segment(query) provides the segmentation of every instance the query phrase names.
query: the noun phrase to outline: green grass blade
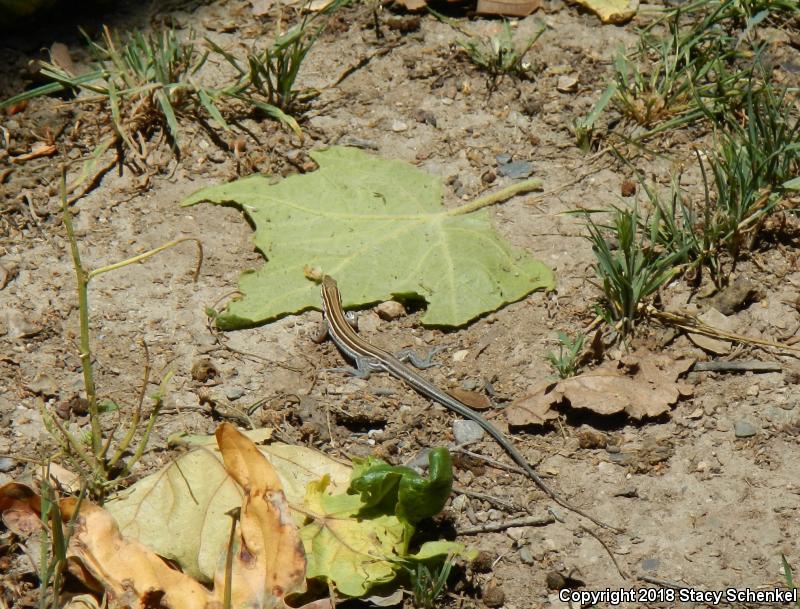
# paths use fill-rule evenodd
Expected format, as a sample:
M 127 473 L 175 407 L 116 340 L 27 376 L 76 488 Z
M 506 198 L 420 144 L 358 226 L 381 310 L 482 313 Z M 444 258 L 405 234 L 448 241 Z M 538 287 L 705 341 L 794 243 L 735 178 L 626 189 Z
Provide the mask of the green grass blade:
M 155 98 L 159 104 L 164 114 L 170 134 L 177 146 L 179 127 L 178 122 L 172 105 L 167 94 L 166 90 L 162 88 L 155 92 Z
M 201 103 L 212 118 L 226 130 L 230 128 L 211 98 L 204 89 L 198 89 L 198 95 Z

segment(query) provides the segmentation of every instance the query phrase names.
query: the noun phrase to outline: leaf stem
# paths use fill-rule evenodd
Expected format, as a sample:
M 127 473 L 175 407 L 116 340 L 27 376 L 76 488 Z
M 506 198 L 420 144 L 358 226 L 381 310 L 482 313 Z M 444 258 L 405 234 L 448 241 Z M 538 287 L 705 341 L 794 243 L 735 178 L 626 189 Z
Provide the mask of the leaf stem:
M 517 195 L 541 189 L 543 184 L 542 180 L 538 178 L 533 178 L 509 186 L 479 198 L 471 202 L 447 211 L 445 215 L 454 216 L 468 214 L 488 206 L 503 202 Z

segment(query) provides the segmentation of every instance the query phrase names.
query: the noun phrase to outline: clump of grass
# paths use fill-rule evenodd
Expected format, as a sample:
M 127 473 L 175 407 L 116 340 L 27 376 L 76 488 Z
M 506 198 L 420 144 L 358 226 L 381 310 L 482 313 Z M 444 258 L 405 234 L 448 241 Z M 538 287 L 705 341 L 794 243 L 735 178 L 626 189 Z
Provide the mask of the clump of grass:
M 229 63 L 237 72 L 236 81 L 216 92 L 218 96 L 229 96 L 237 99 L 290 126 L 299 134 L 299 127 L 291 115 L 300 106 L 315 96 L 317 91 L 295 89 L 296 80 L 303 62 L 324 28 L 324 24 L 312 30 L 309 26 L 310 18 L 306 15 L 302 21 L 283 34 L 278 36 L 270 47 L 261 51 L 253 50 L 242 60 L 221 48 L 215 43 L 207 39 L 207 43 Z
M 667 130 L 693 124 L 708 118 L 710 122 L 727 120 L 743 107 L 744 99 L 758 73 L 762 59 L 762 49 L 755 33 L 760 23 L 800 13 L 800 4 L 786 0 L 695 0 L 666 11 L 664 17 L 642 30 L 637 46 L 632 52 L 620 54 L 615 61 L 613 75 L 606 91 L 611 90 L 611 105 L 617 109 L 628 124 L 635 123 L 633 141 L 640 142 Z M 599 114 L 609 102 L 601 97 L 591 113 Z M 579 142 L 584 144 L 582 132 L 578 132 Z
M 411 581 L 412 593 L 412 600 L 415 607 L 419 609 L 434 609 L 437 605 L 437 601 L 444 592 L 451 571 L 455 563 L 455 558 L 449 554 L 442 563 L 430 567 L 422 561 L 405 567 Z
M 472 35 L 458 43 L 473 63 L 487 73 L 489 90 L 493 91 L 504 76 L 528 77 L 532 74 L 534 69 L 531 63 L 525 61 L 525 56 L 545 30 L 547 26 L 541 25 L 537 30 L 525 43 L 518 45 L 509 21 L 505 19 L 501 32 L 488 38 Z
M 93 60 L 93 68 L 85 74 L 75 74 L 53 63 L 42 62 L 41 74 L 54 82 L 18 95 L 3 102 L 0 107 L 14 104 L 20 101 L 64 90 L 74 91 L 78 95 L 77 102 L 89 104 L 98 103 L 109 113 L 112 145 L 121 140 L 129 152 L 139 158 L 143 156 L 142 137 L 148 137 L 157 128 L 163 128 L 177 149 L 179 134 L 179 118 L 188 115 L 196 117 L 199 108 L 205 107 L 211 115 L 219 115 L 207 91 L 195 85 L 191 79 L 207 60 L 208 53 L 199 53 L 192 37 L 183 42 L 172 29 L 148 35 L 137 32 L 124 40 L 104 26 L 101 41 L 94 42 L 87 35 L 88 48 Z
M 553 351 L 547 353 L 546 358 L 559 377 L 563 379 L 576 375 L 580 365 L 580 358 L 585 342 L 586 337 L 584 333 L 579 333 L 573 338 L 567 334 L 559 331 L 557 335 L 559 343 L 557 356 Z
M 611 225 L 599 225 L 587 214 L 588 239 L 591 243 L 595 259 L 594 269 L 604 296 L 598 313 L 624 338 L 633 333 L 643 305 L 652 296 L 671 279 L 681 271 L 681 265 L 685 259 L 685 251 L 670 251 L 658 245 L 656 233 L 642 230 L 643 225 L 655 225 L 640 217 L 638 208 L 628 209 L 614 209 Z
M 692 202 L 679 186 L 679 179 L 673 181 L 669 201 L 665 201 L 652 188 L 644 187 L 654 212 L 650 220 L 650 226 L 641 228 L 651 231 L 657 244 L 667 251 L 684 253 L 688 268 L 707 269 L 717 287 L 723 285 L 743 254 L 753 248 L 768 217 L 781 210 L 794 208 L 791 198 L 800 186 L 794 176 L 800 172 L 800 116 L 783 93 L 776 93 L 771 86 L 763 86 L 745 95 L 745 118 L 724 124 L 717 137 L 718 145 L 705 159 L 698 153 L 697 157 L 705 187 L 701 201 Z
M 106 131 L 99 137 L 93 159 L 112 148 L 123 149 L 142 165 L 146 157 L 146 140 L 156 131 L 164 131 L 177 155 L 179 149 L 181 122 L 187 120 L 199 122 L 205 126 L 209 117 L 225 130 L 231 129 L 222 112 L 231 112 L 231 102 L 241 102 L 249 110 L 255 110 L 288 126 L 302 138 L 302 132 L 293 114 L 316 93 L 297 89 L 296 82 L 302 63 L 325 26 L 310 29 L 311 20 L 332 13 L 343 3 L 339 0 L 322 12 L 306 18 L 284 34 L 278 36 L 269 48 L 263 51 L 252 51 L 241 59 L 207 39 L 208 47 L 204 52 L 192 34 L 183 41 L 172 28 L 147 35 L 137 32 L 124 39 L 104 26 L 101 40 L 93 41 L 86 36 L 92 60 L 90 72 L 76 74 L 54 63 L 42 62 L 41 74 L 52 82 L 0 102 L 0 109 L 29 99 L 62 91 L 74 91 L 78 103 L 98 105 L 107 116 Z M 204 86 L 195 80 L 212 51 L 220 56 L 236 70 L 233 80 L 220 86 Z

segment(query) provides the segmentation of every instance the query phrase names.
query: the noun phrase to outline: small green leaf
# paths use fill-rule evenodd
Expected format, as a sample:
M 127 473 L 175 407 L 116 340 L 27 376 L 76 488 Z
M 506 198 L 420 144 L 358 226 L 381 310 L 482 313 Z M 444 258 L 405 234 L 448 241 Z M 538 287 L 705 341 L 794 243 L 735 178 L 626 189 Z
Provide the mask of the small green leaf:
M 107 413 L 116 411 L 120 409 L 120 406 L 112 400 L 102 400 L 97 404 L 99 412 L 103 413 Z
M 433 559 L 440 559 L 445 556 L 451 556 L 464 558 L 467 560 L 473 560 L 477 557 L 479 552 L 476 549 L 468 548 L 462 544 L 455 542 L 443 540 L 436 540 L 423 543 L 416 553 L 405 555 L 405 559 L 416 561 L 427 561 Z
M 789 180 L 783 183 L 782 187 L 789 190 L 800 190 L 800 176 Z

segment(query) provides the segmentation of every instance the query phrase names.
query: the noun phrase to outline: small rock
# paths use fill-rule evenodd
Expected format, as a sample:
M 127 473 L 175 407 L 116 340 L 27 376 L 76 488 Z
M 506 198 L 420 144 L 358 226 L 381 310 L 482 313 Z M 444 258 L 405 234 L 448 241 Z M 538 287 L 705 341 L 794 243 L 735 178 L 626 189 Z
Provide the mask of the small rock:
M 457 419 L 452 423 L 453 432 L 456 444 L 461 445 L 467 445 L 478 441 L 484 436 L 485 432 L 483 428 L 477 423 L 471 420 Z
M 405 122 L 398 120 L 394 120 L 391 125 L 391 130 L 395 132 L 403 132 L 407 130 L 409 126 Z
M 615 492 L 613 496 L 618 497 L 634 498 L 638 497 L 638 489 L 634 486 L 626 486 Z
M 534 169 L 533 164 L 528 161 L 523 160 L 519 160 L 498 166 L 498 172 L 502 175 L 514 179 L 522 179 L 532 176 Z
M 566 587 L 566 581 L 564 577 L 559 573 L 555 571 L 549 571 L 546 575 L 545 583 L 546 583 L 548 589 L 553 590 L 560 590 Z
M 13 263 L 5 263 L 0 265 L 0 290 L 6 287 L 11 280 L 18 274 L 18 267 Z M 75 148 L 71 148 L 71 150 L 75 150 Z
M 626 197 L 630 197 L 635 194 L 637 189 L 636 184 L 633 180 L 627 179 L 622 182 L 621 189 L 621 196 Z
M 34 378 L 26 387 L 34 394 L 49 398 L 58 396 L 59 392 L 59 385 L 51 376 L 39 372 Z
M 483 592 L 482 599 L 485 606 L 491 608 L 495 608 L 502 607 L 505 603 L 505 595 L 503 589 L 499 586 L 495 585 L 491 585 Z
M 486 551 L 480 551 L 477 557 L 472 561 L 471 566 L 476 573 L 486 573 L 491 572 L 494 561 L 494 556 L 490 553 Z
M 22 312 L 16 309 L 10 309 L 7 314 L 8 338 L 13 339 L 32 337 L 39 333 L 41 329 L 38 324 L 26 318 Z
M 521 548 L 519 552 L 520 559 L 523 563 L 528 565 L 532 565 L 536 562 L 529 546 L 526 545 Z
M 643 571 L 658 571 L 660 564 L 660 560 L 656 558 L 644 558 L 641 563 Z
M 704 411 L 702 407 L 698 407 L 692 412 L 685 416 L 689 419 L 697 419 L 701 418 L 704 414 Z
M 17 465 L 17 461 L 9 457 L 0 457 L 0 472 L 6 473 L 14 469 Z
M 375 311 L 379 317 L 385 320 L 393 320 L 406 315 L 406 311 L 403 305 L 396 301 L 391 300 L 380 303 L 375 309 Z
M 358 328 L 360 332 L 369 333 L 373 333 L 377 331 L 381 323 L 380 317 L 374 311 L 369 311 L 363 313 L 358 316 Z
M 759 385 L 755 384 L 750 386 L 749 386 L 746 391 L 746 395 L 750 397 L 756 397 L 759 395 L 759 391 L 760 391 Z
M 556 86 L 557 90 L 562 93 L 572 93 L 577 90 L 579 81 L 577 77 L 573 75 L 563 75 L 558 78 Z
M 199 358 L 192 364 L 191 375 L 194 380 L 198 382 L 203 383 L 218 376 L 218 371 L 212 361 L 208 358 Z
M 486 184 L 490 184 L 494 182 L 497 178 L 496 174 L 493 170 L 489 169 L 481 175 L 481 179 L 482 183 Z
M 467 350 L 459 350 L 455 352 L 454 352 L 452 356 L 453 361 L 457 363 L 462 361 L 469 355 L 469 351 Z
M 510 163 L 512 158 L 510 154 L 504 153 L 502 153 L 495 156 L 495 159 L 499 166 L 500 165 L 504 165 Z
M 734 433 L 737 438 L 746 438 L 750 437 L 755 436 L 757 432 L 757 428 L 752 424 L 747 421 L 743 420 L 738 420 L 734 425 Z
M 459 494 L 451 501 L 451 509 L 454 511 L 459 513 L 465 510 L 469 502 L 469 498 L 465 495 Z
M 435 127 L 437 126 L 437 120 L 435 116 L 432 112 L 420 109 L 415 113 L 415 118 L 418 122 L 426 124 Z
M 225 388 L 225 395 L 228 400 L 234 401 L 240 398 L 244 395 L 245 391 L 240 387 L 230 386 Z
M 579 448 L 589 449 L 604 448 L 608 445 L 608 438 L 606 434 L 587 426 L 582 426 L 578 431 Z
M 519 542 L 525 538 L 527 534 L 526 527 L 510 527 L 506 532 L 507 536 L 515 542 Z
M 461 387 L 464 391 L 468 391 L 473 392 L 477 389 L 479 385 L 478 381 L 474 378 L 466 378 L 461 382 Z
M 748 305 L 752 302 L 760 300 L 762 295 L 757 284 L 745 278 L 739 277 L 732 283 L 710 298 L 698 298 L 699 303 L 707 302 L 709 306 L 715 309 L 724 315 L 731 315 Z
M 430 449 L 420 449 L 415 455 L 407 464 L 411 468 L 421 472 L 425 470 L 429 465 L 429 457 Z M 464 497 L 463 495 L 459 495 L 458 497 Z M 452 503 L 455 504 L 455 499 Z

